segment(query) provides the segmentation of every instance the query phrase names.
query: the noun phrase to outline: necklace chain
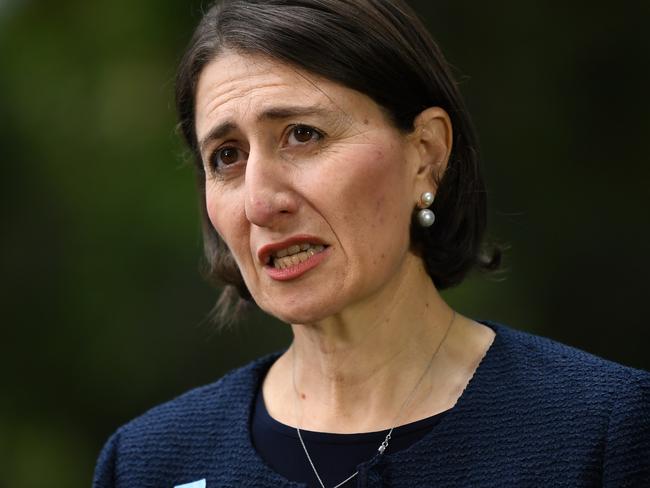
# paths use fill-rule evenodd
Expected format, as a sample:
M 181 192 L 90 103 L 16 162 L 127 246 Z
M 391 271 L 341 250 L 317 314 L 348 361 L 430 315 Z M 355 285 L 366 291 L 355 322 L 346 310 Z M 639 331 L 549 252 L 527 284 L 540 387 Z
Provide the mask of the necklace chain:
M 441 340 L 434 351 L 429 360 L 426 367 L 413 388 L 401 406 L 389 431 L 384 439 L 378 448 L 378 456 L 383 455 L 389 444 L 394 430 L 399 424 L 401 416 L 407 405 L 415 394 L 424 378 L 429 370 L 442 345 L 445 341 L 452 326 L 455 320 L 456 312 L 452 309 L 452 318 Z M 326 488 L 319 474 L 303 440 L 298 419 L 296 419 L 296 431 L 301 445 L 309 463 L 321 487 Z M 293 357 L 292 364 L 292 374 L 293 386 L 295 394 L 294 403 L 296 403 L 299 395 L 296 383 L 295 372 L 295 346 L 292 353 Z M 339 488 L 357 476 L 359 472 L 355 471 L 352 475 L 331 488 Z

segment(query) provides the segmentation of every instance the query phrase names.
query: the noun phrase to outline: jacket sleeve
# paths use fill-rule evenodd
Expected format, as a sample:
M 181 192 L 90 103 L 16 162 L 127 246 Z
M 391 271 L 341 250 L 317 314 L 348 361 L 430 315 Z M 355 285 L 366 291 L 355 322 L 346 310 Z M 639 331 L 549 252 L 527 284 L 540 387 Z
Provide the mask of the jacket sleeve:
M 636 370 L 624 391 L 620 391 L 610 416 L 606 442 L 603 469 L 603 486 L 608 488 L 621 487 L 650 487 L 650 374 Z
M 92 488 L 116 488 L 116 468 L 117 450 L 119 435 L 119 431 L 111 436 L 105 444 L 99 455 L 95 469 Z

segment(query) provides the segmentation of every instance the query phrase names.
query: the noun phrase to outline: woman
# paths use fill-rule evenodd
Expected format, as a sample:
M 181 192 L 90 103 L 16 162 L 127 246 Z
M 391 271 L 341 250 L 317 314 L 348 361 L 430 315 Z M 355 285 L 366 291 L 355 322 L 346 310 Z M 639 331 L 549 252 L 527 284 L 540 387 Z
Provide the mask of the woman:
M 118 430 L 100 456 L 95 479 L 96 487 L 391 486 L 647 486 L 650 481 L 650 379 L 647 373 L 612 364 L 550 341 L 514 331 L 495 323 L 478 323 L 450 309 L 438 291 L 460 282 L 471 268 L 492 269 L 498 264 L 498 254 L 486 255 L 480 246 L 485 225 L 485 193 L 471 124 L 443 57 L 421 24 L 404 2 L 391 0 L 226 0 L 207 11 L 181 64 L 177 81 L 177 101 L 181 129 L 197 160 L 207 255 L 213 274 L 228 284 L 219 304 L 222 315 L 248 301 L 291 325 L 295 337 L 288 351 L 263 358 L 149 412 Z

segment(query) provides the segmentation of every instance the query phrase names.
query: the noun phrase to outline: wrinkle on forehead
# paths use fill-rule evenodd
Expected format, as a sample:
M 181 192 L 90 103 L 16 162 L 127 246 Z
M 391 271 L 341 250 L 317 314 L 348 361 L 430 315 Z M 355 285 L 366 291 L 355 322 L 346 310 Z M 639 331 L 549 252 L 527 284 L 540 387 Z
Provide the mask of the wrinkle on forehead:
M 223 108 L 226 114 L 257 115 L 250 112 L 252 105 L 261 112 L 280 101 L 291 102 L 309 100 L 309 105 L 325 108 L 329 107 L 339 111 L 343 117 L 349 120 L 351 116 L 345 106 L 346 100 L 337 100 L 329 94 L 323 84 L 336 83 L 305 71 L 296 66 L 261 55 L 242 54 L 235 51 L 227 51 L 216 58 L 204 68 L 198 83 L 195 110 L 197 125 L 200 119 L 213 121 L 216 117 L 215 113 Z M 215 64 L 222 63 L 218 72 L 214 72 Z M 245 99 L 247 103 L 243 105 L 240 101 Z
M 240 108 L 242 107 L 236 103 L 248 97 L 249 104 L 254 100 L 256 96 L 262 96 L 261 94 L 257 95 L 254 93 L 264 89 L 270 89 L 279 88 L 284 85 L 280 83 L 261 83 L 250 86 L 249 83 L 257 78 L 264 79 L 263 75 L 257 76 L 250 76 L 245 80 L 237 80 L 221 82 L 207 89 L 210 91 L 205 96 L 209 98 L 209 102 L 200 107 L 198 103 L 199 99 L 197 95 L 197 101 L 196 114 L 207 119 L 213 118 L 216 111 L 223 107 L 228 105 Z
M 356 127 L 355 132 L 362 133 L 390 121 L 384 110 L 365 94 L 287 63 L 268 57 L 228 51 L 218 56 L 206 66 L 199 78 L 196 96 L 195 117 L 197 138 L 201 139 L 210 128 L 220 123 L 230 122 L 234 125 L 256 123 L 262 114 L 272 109 L 285 106 L 307 106 L 324 109 L 333 115 L 338 127 Z M 334 87 L 345 88 L 340 91 Z M 374 121 L 368 126 L 368 120 Z
M 251 103 L 259 97 L 263 97 L 264 102 L 272 101 L 274 91 L 279 92 L 283 89 L 289 88 L 294 96 L 299 95 L 296 91 L 304 91 L 306 95 L 313 97 L 314 93 L 308 88 L 315 88 L 331 101 L 330 97 L 318 87 L 317 83 L 299 70 L 289 65 L 265 57 L 228 52 L 219 56 L 205 67 L 199 79 L 197 90 L 195 113 L 207 119 L 212 118 L 218 109 L 225 106 L 235 106 L 238 101 L 247 97 Z M 216 81 L 210 82 L 213 77 L 205 77 L 206 73 L 217 63 L 223 62 L 229 57 L 234 55 L 220 72 L 227 74 Z M 285 70 L 280 75 L 273 71 L 274 66 L 292 70 L 295 75 L 295 79 L 287 78 Z M 200 99 L 209 101 L 199 106 Z M 263 107 L 265 103 L 259 103 L 259 107 Z M 241 62 L 245 58 L 245 65 Z

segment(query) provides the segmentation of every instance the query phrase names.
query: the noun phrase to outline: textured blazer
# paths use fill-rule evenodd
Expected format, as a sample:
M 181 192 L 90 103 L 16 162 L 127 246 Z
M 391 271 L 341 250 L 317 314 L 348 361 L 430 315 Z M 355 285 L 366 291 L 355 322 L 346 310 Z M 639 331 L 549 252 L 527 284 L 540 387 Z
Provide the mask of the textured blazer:
M 650 374 L 613 363 L 561 344 L 487 321 L 483 323 L 496 331 L 496 338 L 457 403 L 425 437 L 407 449 L 379 457 L 360 465 L 356 485 L 360 487 L 627 487 L 650 487 Z M 155 488 L 276 487 L 303 487 L 283 478 L 264 463 L 253 447 L 250 434 L 250 418 L 255 395 L 267 371 L 278 355 L 274 354 L 258 360 L 228 374 L 213 384 L 196 389 L 153 409 L 122 427 L 109 439 L 98 459 L 93 488 Z

